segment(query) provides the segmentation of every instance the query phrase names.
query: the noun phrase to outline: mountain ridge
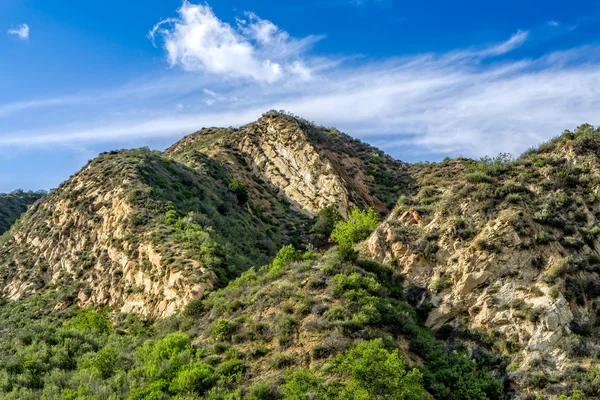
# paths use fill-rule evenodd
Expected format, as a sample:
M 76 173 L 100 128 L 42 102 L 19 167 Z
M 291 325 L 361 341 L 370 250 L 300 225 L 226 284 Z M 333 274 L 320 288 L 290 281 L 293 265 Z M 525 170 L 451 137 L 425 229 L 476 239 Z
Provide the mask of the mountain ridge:
M 528 399 L 586 395 L 593 399 L 600 391 L 600 342 L 595 339 L 599 329 L 600 271 L 600 131 L 586 124 L 514 159 L 506 155 L 476 161 L 462 158 L 435 163 L 406 164 L 332 128 L 321 127 L 288 113 L 270 111 L 254 122 L 239 128 L 205 128 L 181 139 L 163 152 L 142 149 L 105 152 L 25 212 L 0 240 L 0 289 L 8 311 L 22 303 L 30 310 L 47 295 L 68 328 L 72 318 L 92 318 L 81 307 L 108 307 L 114 325 L 130 332 L 118 315 L 137 315 L 162 332 L 143 337 L 155 344 L 179 331 L 188 336 L 183 340 L 198 356 L 189 356 L 178 375 L 191 367 L 213 372 L 227 364 L 249 380 L 246 386 L 241 380 L 213 381 L 187 394 L 204 397 L 218 389 L 247 398 L 327 398 L 350 382 L 367 398 L 396 398 L 390 393 L 377 395 L 342 365 L 339 357 L 372 354 L 400 359 L 415 369 L 413 388 L 416 398 L 462 399 Z M 127 373 L 129 398 L 184 396 L 174 384 L 162 386 L 149 375 L 141 380 L 151 386 L 138 387 Z M 265 381 L 265 397 L 249 397 L 254 389 Z M 9 383 L 23 375 L 6 372 Z M 302 395 L 290 396 L 292 381 Z M 332 229 L 353 229 L 357 231 L 332 234 Z M 109 328 L 101 340 L 114 341 Z M 114 380 L 121 373 L 113 370 L 107 376 Z M 6 337 L 20 337 L 8 327 Z M 131 355 L 130 366 L 143 362 Z M 36 336 L 38 345 L 48 346 L 44 339 Z

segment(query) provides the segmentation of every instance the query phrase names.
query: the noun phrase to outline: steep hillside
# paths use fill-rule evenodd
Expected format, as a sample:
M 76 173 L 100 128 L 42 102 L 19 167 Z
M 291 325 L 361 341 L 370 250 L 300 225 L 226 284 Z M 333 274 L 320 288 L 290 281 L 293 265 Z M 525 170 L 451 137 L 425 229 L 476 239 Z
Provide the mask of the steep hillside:
M 27 192 L 20 190 L 19 190 L 6 194 L 0 194 L 0 235 L 9 229 L 12 224 L 20 217 L 20 215 L 26 211 L 28 207 L 44 195 L 44 192 Z
M 134 311 L 154 315 L 168 315 L 217 284 L 222 284 L 252 266 L 267 263 L 282 245 L 292 242 L 298 245 L 306 222 L 303 217 L 289 212 L 289 205 L 279 203 L 265 191 L 264 197 L 276 205 L 270 213 L 261 212 L 243 198 L 244 187 L 239 188 L 237 195 L 227 187 L 234 180 L 225 169 L 209 158 L 204 159 L 204 169 L 193 170 L 159 153 L 141 149 L 107 153 L 90 162 L 82 171 L 32 207 L 0 242 L 0 289 L 4 295 L 14 299 L 29 295 L 36 290 L 62 286 L 74 281 L 81 287 L 76 299 L 83 304 L 106 304 L 120 308 L 124 312 Z
M 402 197 L 396 208 L 368 241 L 365 250 L 381 262 L 393 262 L 412 284 L 423 287 L 423 301 L 431 307 L 427 320 L 429 326 L 447 331 L 449 335 L 477 337 L 485 347 L 510 357 L 509 378 L 518 392 L 557 395 L 578 388 L 594 398 L 600 394 L 597 382 L 600 378 L 599 349 L 600 319 L 597 312 L 600 301 L 600 230 L 598 219 L 600 215 L 600 133 L 588 125 L 583 125 L 573 133 L 569 132 L 513 161 L 503 156 L 478 162 L 462 159 L 433 164 L 411 165 L 410 172 L 420 186 L 414 196 Z
M 407 165 L 391 158 L 379 150 L 341 133 L 334 128 L 319 127 L 300 118 L 278 112 L 269 112 L 257 121 L 237 129 L 222 129 L 216 128 L 204 129 L 181 140 L 166 151 L 167 155 L 194 165 L 196 156 L 207 154 L 228 165 L 248 166 L 253 174 L 261 177 L 276 188 L 300 210 L 310 215 L 314 215 L 325 206 L 335 205 L 343 216 L 353 207 L 374 207 L 384 215 L 393 207 L 400 194 L 410 192 L 412 181 L 407 173 Z
M 31 206 L 0 240 L 0 318 L 8 322 L 0 325 L 0 397 L 5 398 L 256 399 L 513 399 L 574 400 L 600 397 L 600 138 L 600 132 L 587 124 L 513 160 L 506 155 L 477 161 L 462 158 L 435 163 L 405 164 L 332 128 L 321 127 L 283 112 L 269 112 L 257 121 L 240 128 L 207 128 L 185 137 L 164 152 L 142 149 L 104 152 L 64 184 Z
M 408 190 L 407 166 L 334 130 L 327 130 L 285 114 L 268 113 L 256 122 L 238 129 L 206 129 L 185 138 L 163 153 L 146 150 L 119 151 L 103 154 L 33 207 L 0 242 L 0 293 L 12 299 L 27 297 L 36 291 L 77 282 L 81 289 L 74 300 L 82 304 L 106 304 L 127 312 L 133 311 L 155 316 L 166 316 L 251 267 L 268 263 L 280 246 L 291 243 L 300 248 L 311 242 L 309 234 L 312 218 L 325 206 L 335 206 L 344 216 L 352 206 L 374 206 L 384 215 L 401 192 Z
M 139 320 L 134 314 L 110 317 L 108 310 L 70 308 L 60 312 L 48 312 L 69 293 L 69 286 L 19 303 L 9 302 L 0 306 L 0 317 L 9 323 L 0 325 L 0 397 L 10 399 L 48 398 L 127 399 L 332 399 L 503 399 L 502 382 L 487 371 L 501 367 L 502 360 L 481 352 L 473 362 L 464 350 L 456 347 L 450 352 L 419 321 L 415 312 L 405 301 L 398 276 L 389 268 L 369 261 L 351 262 L 342 260 L 333 250 L 323 256 L 297 251 L 289 246 L 282 249 L 271 265 L 247 272 L 224 289 L 212 293 L 207 299 L 190 303 L 183 313 L 152 325 Z

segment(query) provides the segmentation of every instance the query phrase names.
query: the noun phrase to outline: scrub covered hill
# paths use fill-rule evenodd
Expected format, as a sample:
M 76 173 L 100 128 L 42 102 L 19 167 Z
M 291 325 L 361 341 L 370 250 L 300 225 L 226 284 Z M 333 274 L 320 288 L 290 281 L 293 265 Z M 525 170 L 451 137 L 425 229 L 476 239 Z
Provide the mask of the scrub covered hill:
M 186 137 L 163 152 L 140 149 L 103 153 L 65 183 L 32 206 L 0 239 L 0 283 L 2 324 L 0 328 L 0 398 L 93 399 L 336 399 L 566 399 L 595 398 L 600 394 L 597 332 L 600 195 L 600 132 L 586 124 L 514 159 L 507 156 L 480 160 L 457 159 L 434 163 L 406 164 L 340 132 L 285 113 L 269 112 L 257 121 L 239 128 L 207 128 Z
M 448 349 L 421 322 L 400 288 L 402 278 L 390 268 L 367 260 L 346 261 L 333 249 L 322 255 L 294 250 L 291 245 L 282 249 L 272 263 L 257 270 L 250 270 L 223 289 L 213 292 L 205 299 L 192 302 L 179 314 L 153 323 L 139 319 L 138 314 L 112 314 L 108 308 L 81 308 L 76 306 L 57 312 L 52 310 L 68 296 L 71 289 L 51 290 L 19 302 L 6 302 L 0 309 L 0 315 L 6 323 L 0 329 L 0 392 L 5 399 L 109 399 L 113 398 L 144 399 L 309 399 L 504 399 L 502 380 L 494 377 L 502 366 L 502 360 L 484 352 L 471 359 L 468 351 L 460 347 Z
M 19 218 L 22 213 L 26 211 L 28 207 L 40 198 L 45 195 L 45 192 L 35 192 L 18 190 L 7 194 L 0 194 L 0 235 L 9 229 L 12 224 Z

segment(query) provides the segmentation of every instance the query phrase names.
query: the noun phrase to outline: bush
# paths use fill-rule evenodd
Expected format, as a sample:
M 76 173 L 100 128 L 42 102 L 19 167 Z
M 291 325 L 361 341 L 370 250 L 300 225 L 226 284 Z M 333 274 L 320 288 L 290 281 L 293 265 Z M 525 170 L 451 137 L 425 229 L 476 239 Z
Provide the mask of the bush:
M 193 363 L 183 368 L 172 381 L 169 387 L 170 390 L 174 392 L 186 394 L 196 394 L 201 395 L 206 391 L 211 388 L 215 380 L 214 371 L 212 367 L 203 363 Z
M 250 388 L 248 393 L 245 399 L 248 400 L 271 400 L 279 398 L 279 394 L 276 389 L 271 385 L 267 383 L 257 383 Z
M 112 325 L 106 313 L 102 311 L 95 311 L 90 305 L 86 310 L 79 313 L 67 324 L 67 327 L 84 333 L 103 334 L 109 333 L 112 329 Z
M 339 245 L 346 246 L 350 246 L 353 244 L 366 239 L 369 235 L 379 224 L 379 217 L 374 209 L 372 208 L 366 211 L 361 211 L 357 209 L 353 209 L 347 220 L 338 222 L 330 237 Z
M 195 300 L 190 301 L 185 307 L 183 312 L 186 316 L 193 317 L 198 317 L 202 315 L 204 311 L 204 305 L 201 299 L 193 299 Z
M 423 375 L 416 368 L 409 370 L 406 361 L 399 354 L 397 350 L 391 352 L 386 350 L 381 339 L 366 341 L 334 359 L 335 370 L 350 377 L 348 383 L 341 393 L 340 398 L 345 399 L 363 398 L 368 399 L 392 399 L 421 400 L 434 398 L 423 388 Z
M 489 183 L 494 182 L 492 178 L 486 174 L 481 172 L 476 172 L 474 173 L 469 174 L 466 176 L 466 180 L 470 183 L 475 183 L 473 184 L 482 183 Z
M 293 245 L 290 244 L 281 248 L 272 263 L 271 271 L 278 271 L 285 267 L 288 262 L 297 261 L 301 260 L 303 256 L 302 251 L 296 250 Z
M 438 293 L 440 292 L 451 285 L 452 283 L 450 279 L 440 278 L 438 278 L 433 280 L 430 286 L 430 288 L 433 292 Z
M 317 222 L 313 225 L 310 231 L 311 233 L 320 234 L 329 237 L 333 231 L 337 223 L 341 221 L 341 216 L 337 210 L 332 206 L 327 206 L 320 210 Z
M 287 375 L 285 383 L 282 388 L 285 396 L 285 400 L 302 400 L 314 398 L 322 398 L 323 390 L 322 386 L 323 380 L 314 375 L 315 374 L 308 370 L 299 370 L 291 372 Z
M 234 329 L 232 325 L 228 320 L 224 319 L 219 319 L 214 325 L 212 329 L 212 336 L 217 339 L 222 338 L 227 338 L 233 333 Z
M 235 179 L 229 183 L 228 187 L 231 192 L 235 195 L 238 201 L 238 204 L 243 204 L 247 202 L 249 197 L 248 194 L 249 185 L 242 183 L 239 179 Z

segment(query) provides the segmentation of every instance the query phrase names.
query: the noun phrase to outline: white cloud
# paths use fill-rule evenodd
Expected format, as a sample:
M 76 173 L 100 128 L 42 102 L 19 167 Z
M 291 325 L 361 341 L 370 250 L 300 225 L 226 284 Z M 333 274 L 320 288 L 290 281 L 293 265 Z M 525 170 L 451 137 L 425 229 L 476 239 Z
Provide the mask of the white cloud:
M 554 20 L 550 20 L 546 22 L 547 25 L 552 27 L 556 27 L 560 25 L 560 23 Z
M 27 40 L 29 38 L 30 30 L 29 26 L 26 24 L 22 24 L 17 28 L 13 29 L 9 29 L 7 33 L 11 35 L 16 35 L 19 39 L 23 40 Z
M 321 124 L 334 126 L 374 144 L 403 160 L 438 159 L 446 155 L 476 157 L 506 152 L 517 154 L 532 146 L 585 122 L 600 124 L 600 46 L 591 46 L 550 53 L 536 59 L 501 56 L 525 44 L 531 34 L 521 30 L 502 43 L 438 53 L 432 53 L 374 61 L 364 58 L 342 62 L 337 59 L 317 58 L 309 54 L 302 60 L 266 58 L 286 67 L 281 70 L 299 77 L 304 64 L 311 79 L 269 80 L 263 75 L 271 72 L 260 68 L 257 43 L 284 43 L 284 50 L 270 48 L 270 54 L 289 54 L 289 48 L 307 49 L 301 40 L 296 41 L 269 22 L 261 22 L 251 13 L 234 28 L 211 17 L 213 32 L 230 31 L 235 43 L 251 43 L 251 55 L 258 65 L 251 75 L 244 75 L 232 65 L 221 76 L 253 78 L 230 80 L 169 70 L 167 76 L 133 82 L 103 94 L 85 94 L 64 99 L 50 99 L 0 105 L 0 150 L 77 143 L 129 143 L 133 140 L 142 147 L 152 138 L 164 138 L 165 144 L 204 126 L 235 126 L 254 120 L 268 109 L 285 109 Z M 20 130 L 1 119 L 24 115 L 24 110 L 37 106 L 35 122 L 25 118 Z M 74 122 L 67 126 L 56 113 L 59 108 Z M 181 19 L 171 24 L 169 35 L 177 34 Z M 163 24 L 154 31 L 158 37 Z M 185 104 L 185 108 L 176 108 L 175 104 Z M 203 8 L 204 16 L 211 9 Z
M 249 78 L 260 82 L 273 83 L 285 77 L 298 77 L 305 80 L 311 77 L 309 68 L 302 63 L 300 56 L 320 37 L 312 36 L 302 39 L 295 39 L 269 21 L 261 19 L 253 13 L 246 13 L 246 19 L 238 19 L 236 28 L 220 20 L 208 5 L 196 5 L 185 0 L 178 12 L 179 17 L 166 19 L 154 26 L 149 35 L 152 40 L 162 39 L 170 66 L 178 66 L 188 71 L 202 71 L 228 78 Z
M 515 34 L 507 41 L 498 45 L 489 48 L 481 52 L 481 55 L 486 56 L 496 56 L 504 54 L 513 50 L 519 47 L 527 40 L 529 33 L 526 31 L 519 31 Z

